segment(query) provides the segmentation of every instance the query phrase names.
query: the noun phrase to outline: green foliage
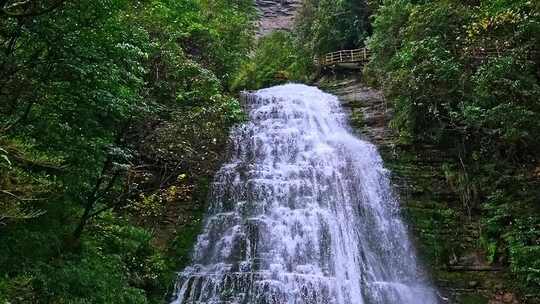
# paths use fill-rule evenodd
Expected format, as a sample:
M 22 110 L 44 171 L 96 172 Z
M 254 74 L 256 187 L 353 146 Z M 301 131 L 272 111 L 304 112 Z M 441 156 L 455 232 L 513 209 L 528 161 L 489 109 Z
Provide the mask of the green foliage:
M 540 264 L 539 254 L 540 250 L 540 224 L 536 199 L 539 193 L 537 189 L 531 188 L 522 188 L 520 192 L 507 186 L 505 190 L 496 190 L 489 196 L 483 206 L 486 214 L 483 220 L 484 231 L 483 236 L 483 242 L 488 252 L 488 256 L 493 263 L 509 261 L 512 271 L 518 276 L 524 287 L 534 291 L 540 282 L 539 268 Z M 520 186 L 519 181 L 523 185 L 524 181 L 515 180 L 516 176 L 505 181 L 505 184 Z
M 391 69 L 392 58 L 395 54 L 397 50 L 401 47 L 404 40 L 404 27 L 406 26 L 412 7 L 407 1 L 387 1 L 384 6 L 379 7 L 378 12 L 373 17 L 373 26 L 374 30 L 373 35 L 368 39 L 368 44 L 371 49 L 377 51 L 373 52 L 371 62 L 366 69 L 365 73 L 372 76 L 371 81 L 377 80 L 377 76 L 381 76 L 385 72 Z
M 371 82 L 379 85 L 394 106 L 395 114 L 391 125 L 398 130 L 402 143 L 434 145 L 449 152 L 456 162 L 444 165 L 442 170 L 451 189 L 461 197 L 463 211 L 470 219 L 479 218 L 482 225 L 481 243 L 489 261 L 496 264 L 508 264 L 525 290 L 533 291 L 538 288 L 538 265 L 540 258 L 538 251 L 538 176 L 537 171 L 540 152 L 540 98 L 539 64 L 537 53 L 539 39 L 540 12 L 532 1 L 481 1 L 477 4 L 455 1 L 427 1 L 389 0 L 374 4 L 376 11 L 373 26 L 373 34 L 367 43 L 373 52 L 372 60 L 364 70 Z
M 279 84 L 289 81 L 302 82 L 310 82 L 314 71 L 313 58 L 332 51 L 349 48 L 355 48 L 362 46 L 371 29 L 369 20 L 370 10 L 366 1 L 358 1 L 342 0 L 338 1 L 322 0 L 302 1 L 302 6 L 296 20 L 295 28 L 292 33 L 280 31 L 272 33 L 265 37 L 260 38 L 251 57 L 243 62 L 241 69 L 236 72 L 230 82 L 230 88 L 234 91 L 245 89 L 252 90 Z
M 540 134 L 540 104 L 538 100 L 540 93 L 540 84 L 535 73 L 535 65 L 530 62 L 522 61 L 512 55 L 508 55 L 490 60 L 483 65 L 472 75 L 471 79 L 475 97 L 471 102 L 463 106 L 463 114 L 465 123 L 474 127 L 488 130 L 489 135 L 495 140 L 500 139 L 506 144 L 516 146 L 529 146 L 538 147 L 540 143 L 537 135 Z
M 23 1 L 7 0 L 0 4 L 0 302 L 21 303 L 157 303 L 163 301 L 178 263 L 168 250 L 172 231 L 166 222 L 179 204 L 194 205 L 192 212 L 198 216 L 204 208 L 204 200 L 193 200 L 198 180 L 211 176 L 221 158 L 229 127 L 243 119 L 239 103 L 226 90 L 228 82 L 247 57 L 252 46 L 254 9 L 251 1 L 200 0 L 100 1 Z M 193 228 L 179 225 L 177 235 L 187 234 L 192 243 Z
M 177 235 L 171 243 L 170 251 L 174 257 L 174 262 L 177 268 L 181 269 L 189 265 L 189 263 L 191 260 L 191 256 L 190 256 L 193 245 L 201 231 L 202 225 L 202 212 L 201 214 L 195 215 L 190 222 L 189 226 L 183 228 L 182 233 Z
M 306 81 L 310 74 L 312 67 L 311 57 L 299 44 L 293 35 L 286 32 L 282 32 L 278 31 L 260 39 L 256 47 L 255 52 L 252 57 L 244 63 L 231 84 L 231 90 L 250 89 L 257 89 L 274 85 L 288 81 Z
M 369 22 L 370 10 L 366 1 L 336 0 L 311 0 L 304 1 L 297 20 L 296 31 L 302 44 L 305 44 L 310 53 L 314 55 L 319 55 L 338 50 L 356 48 L 363 45 L 365 39 L 369 35 L 371 27 Z
M 182 51 L 178 49 L 176 43 L 180 42 L 184 51 L 194 60 L 201 63 L 215 74 L 217 78 L 226 83 L 245 57 L 247 49 L 251 46 L 254 32 L 252 21 L 255 16 L 255 10 L 252 3 L 246 0 L 241 0 L 232 2 L 220 0 L 216 1 L 204 0 L 184 0 L 180 1 L 168 0 L 153 0 L 147 5 L 147 9 L 142 15 L 143 21 L 150 25 L 149 30 L 158 42 L 157 46 L 161 50 L 167 49 L 169 56 Z
M 50 191 L 57 189 L 57 184 L 48 178 L 46 170 L 58 168 L 61 164 L 62 160 L 41 153 L 37 153 L 32 145 L 25 144 L 17 140 L 8 140 L 0 138 L 0 143 L 4 148 L 0 148 L 0 156 L 3 161 L 0 165 L 0 224 L 4 224 L 19 220 L 32 218 L 43 215 L 45 211 L 41 209 L 43 201 L 47 199 Z M 29 167 L 33 169 L 33 173 L 28 171 Z
M 528 217 L 518 219 L 513 225 L 515 226 L 506 237 L 506 241 L 508 242 L 510 259 L 512 266 L 512 271 L 516 273 L 528 286 L 540 286 L 540 280 L 540 219 L 537 217 L 530 216 Z
M 487 136 L 494 144 L 501 141 L 509 146 L 524 144 L 537 146 L 533 133 L 538 133 L 538 77 L 536 73 L 537 63 L 528 59 L 538 41 L 531 33 L 537 28 L 540 17 L 532 8 L 530 1 L 506 3 L 502 1 L 495 5 L 491 3 L 476 9 L 465 5 L 447 1 L 416 4 L 410 1 L 387 1 L 379 9 L 374 22 L 375 31 L 369 42 L 370 47 L 374 52 L 373 59 L 367 69 L 368 75 L 373 75 L 387 93 L 395 102 L 398 110 L 394 124 L 405 137 L 423 140 L 440 140 L 440 133 L 449 127 L 473 128 L 478 135 Z M 478 62 L 472 54 L 483 48 L 492 48 L 499 45 L 501 55 L 493 58 L 487 57 Z
M 150 243 L 152 236 L 143 229 L 134 227 L 120 221 L 110 213 L 92 227 L 91 236 L 84 238 L 80 251 L 75 253 L 59 252 L 46 261 L 38 259 L 47 250 L 38 250 L 29 257 L 24 248 L 28 246 L 27 242 L 51 239 L 46 233 L 35 233 L 34 237 L 26 239 L 10 238 L 1 240 L 10 242 L 10 247 L 1 249 L 11 257 L 3 257 L 0 264 L 7 273 L 17 273 L 21 264 L 26 266 L 26 271 L 8 280 L 1 280 L 0 286 L 14 303 L 140 303 L 159 302 L 171 277 L 168 271 L 163 257 Z M 56 240 L 55 246 L 61 245 L 61 240 Z M 30 264 L 24 265 L 26 260 Z M 61 248 L 51 249 L 55 251 Z
M 462 96 L 462 76 L 463 64 L 455 58 L 453 41 L 458 41 L 459 32 L 449 25 L 460 22 L 466 15 L 462 9 L 445 2 L 414 6 L 406 1 L 391 1 L 380 8 L 374 23 L 375 31 L 369 42 L 370 46 L 375 52 L 368 69 L 368 74 L 374 73 L 381 76 L 378 81 L 390 98 L 395 101 L 396 115 L 392 124 L 399 132 L 405 143 L 420 139 L 436 140 L 441 137 L 441 133 L 449 124 L 447 119 L 458 105 L 458 102 Z

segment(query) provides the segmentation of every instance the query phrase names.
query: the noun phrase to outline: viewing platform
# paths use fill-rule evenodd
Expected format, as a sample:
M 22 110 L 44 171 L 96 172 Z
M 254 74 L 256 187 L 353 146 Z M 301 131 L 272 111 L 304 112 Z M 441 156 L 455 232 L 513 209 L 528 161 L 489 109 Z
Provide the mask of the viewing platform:
M 314 62 L 316 66 L 325 67 L 334 67 L 357 68 L 361 68 L 364 64 L 368 62 L 371 54 L 370 50 L 366 48 L 359 48 L 361 49 L 342 50 L 334 52 L 328 53 L 323 56 L 314 58 Z

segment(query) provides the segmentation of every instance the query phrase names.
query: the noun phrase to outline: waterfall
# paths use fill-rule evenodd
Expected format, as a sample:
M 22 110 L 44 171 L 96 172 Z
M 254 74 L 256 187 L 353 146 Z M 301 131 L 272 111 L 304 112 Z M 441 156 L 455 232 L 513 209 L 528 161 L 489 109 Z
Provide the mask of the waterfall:
M 398 203 L 392 194 L 387 172 L 375 146 L 352 135 L 337 97 L 305 85 L 289 84 L 257 91 L 244 97 L 250 121 L 233 129 L 230 136 L 229 159 L 216 175 L 212 188 L 209 208 L 202 233 L 198 238 L 193 254 L 193 263 L 178 275 L 174 303 L 300 304 L 437 304 L 435 291 L 420 278 L 415 252 L 400 216 Z

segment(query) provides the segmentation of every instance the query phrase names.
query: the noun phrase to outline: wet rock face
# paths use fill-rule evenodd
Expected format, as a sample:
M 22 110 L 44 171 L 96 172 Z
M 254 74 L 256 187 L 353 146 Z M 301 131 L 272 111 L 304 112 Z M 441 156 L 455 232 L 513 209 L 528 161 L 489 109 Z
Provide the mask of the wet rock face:
M 388 105 L 381 92 L 372 88 L 368 87 L 360 81 L 355 79 L 346 79 L 341 81 L 336 82 L 332 88 L 329 88 L 331 92 L 340 98 L 343 107 L 349 111 L 351 123 L 352 127 L 358 130 L 372 142 L 375 143 L 378 147 L 389 148 L 393 143 L 395 135 L 388 127 L 389 122 L 392 116 L 392 110 Z
M 430 273 L 440 293 L 441 303 L 462 304 L 495 304 L 540 303 L 539 299 L 527 298 L 513 292 L 512 281 L 507 268 L 502 265 L 492 265 L 486 261 L 485 253 L 479 247 L 478 242 L 480 235 L 481 224 L 475 219 L 470 219 L 465 211 L 457 193 L 449 187 L 444 173 L 443 164 L 455 161 L 451 156 L 456 154 L 448 146 L 444 148 L 426 145 L 405 145 L 400 143 L 398 135 L 389 126 L 393 113 L 391 105 L 385 100 L 381 92 L 368 87 L 357 75 L 348 75 L 340 70 L 333 75 L 323 77 L 317 84 L 322 89 L 339 97 L 342 105 L 349 113 L 350 126 L 361 136 L 367 138 L 377 146 L 385 162 L 385 167 L 392 172 L 391 178 L 394 186 L 401 199 L 402 211 L 413 233 L 415 242 L 423 261 L 431 269 Z
M 254 0 L 258 9 L 260 17 L 259 22 L 259 27 L 258 36 L 264 36 L 276 30 L 290 30 L 293 26 L 295 16 L 302 4 L 302 0 Z

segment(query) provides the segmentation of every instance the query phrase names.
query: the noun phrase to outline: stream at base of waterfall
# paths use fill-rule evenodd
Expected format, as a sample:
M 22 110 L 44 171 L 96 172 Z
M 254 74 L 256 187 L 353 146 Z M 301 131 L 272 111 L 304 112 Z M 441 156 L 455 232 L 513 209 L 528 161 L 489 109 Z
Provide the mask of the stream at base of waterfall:
M 400 215 L 398 202 L 392 191 L 387 171 L 375 146 L 353 135 L 347 123 L 347 117 L 336 97 L 309 86 L 297 84 L 286 84 L 246 94 L 244 100 L 249 120 L 231 131 L 228 152 L 228 160 L 217 174 L 213 183 L 204 227 L 194 248 L 192 265 L 179 272 L 173 304 L 198 303 L 281 304 L 438 304 L 436 293 L 424 276 L 417 262 L 414 249 Z

